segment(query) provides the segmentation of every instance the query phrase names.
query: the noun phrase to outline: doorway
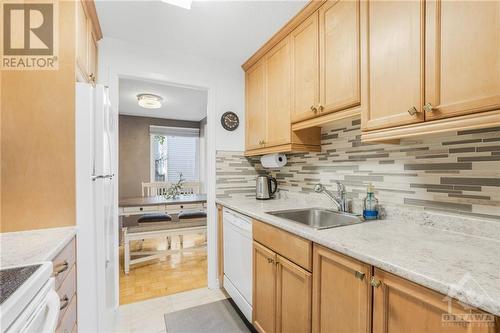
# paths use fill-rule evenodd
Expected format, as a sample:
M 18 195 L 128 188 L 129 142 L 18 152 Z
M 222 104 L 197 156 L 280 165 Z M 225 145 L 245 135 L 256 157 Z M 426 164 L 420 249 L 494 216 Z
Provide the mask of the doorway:
M 199 288 L 206 287 L 208 279 L 207 250 L 207 203 L 186 204 L 170 205 L 165 204 L 176 198 L 182 201 L 183 195 L 206 195 L 208 188 L 209 157 L 208 94 L 207 89 L 133 77 L 120 77 L 118 83 L 119 112 L 118 161 L 118 199 L 120 228 L 119 273 L 119 305 L 127 304 Z M 182 229 L 187 223 L 196 227 L 192 233 Z M 205 211 L 205 232 L 203 232 L 203 211 Z M 146 95 L 146 101 L 140 99 Z

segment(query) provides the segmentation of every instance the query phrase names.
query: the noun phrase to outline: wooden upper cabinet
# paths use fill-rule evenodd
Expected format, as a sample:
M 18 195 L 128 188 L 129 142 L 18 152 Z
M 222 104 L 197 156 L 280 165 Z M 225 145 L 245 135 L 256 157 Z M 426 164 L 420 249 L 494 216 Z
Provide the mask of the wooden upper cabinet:
M 311 332 L 311 304 L 312 282 L 312 274 L 304 269 L 277 254 L 277 281 L 276 310 L 277 317 L 276 320 L 276 333 L 301 332 Z
M 265 59 L 263 59 L 251 67 L 246 73 L 246 127 L 246 150 L 262 148 L 266 137 L 267 126 L 266 101 L 266 67 Z
M 360 2 L 356 0 L 337 0 L 335 1 L 327 1 L 319 10 L 319 50 L 320 68 L 319 72 L 320 80 L 320 105 L 317 110 L 321 113 L 327 113 L 361 105 L 360 68 L 361 55 L 360 50 Z
M 88 62 L 89 80 L 94 81 L 96 80 L 97 76 L 97 69 L 98 51 L 97 40 L 95 34 L 91 31 L 89 32 L 88 41 Z
M 371 333 L 371 295 L 372 289 L 369 282 L 371 277 L 371 266 L 314 244 L 313 265 L 313 311 L 312 328 L 315 333 L 346 332 Z
M 426 107 L 425 120 L 430 120 L 455 116 L 496 109 L 500 109 L 500 1 L 426 1 L 426 59 L 425 104 L 429 103 Z
M 468 313 L 475 314 L 482 313 L 481 311 L 464 309 L 461 305 L 443 295 L 381 270 L 375 268 L 374 277 L 375 286 L 373 293 L 373 333 L 427 332 L 460 333 L 495 333 L 500 328 L 495 325 L 494 318 L 490 315 L 492 325 L 488 327 L 485 323 L 475 323 L 463 321 L 448 324 L 443 321 L 443 315 L 448 315 L 450 310 L 452 314 L 463 314 Z
M 88 70 L 88 54 L 89 48 L 88 41 L 88 37 L 87 35 L 89 30 L 88 25 L 89 21 L 88 21 L 86 12 L 82 1 L 76 1 L 76 15 L 77 25 L 76 29 L 77 33 L 76 44 L 76 63 L 81 76 L 86 77 Z
M 291 65 L 289 37 L 285 39 L 273 48 L 267 55 L 267 113 L 266 111 L 268 131 L 265 146 L 273 146 L 291 143 L 290 109 L 291 95 L 290 69 Z
M 424 1 L 370 1 L 368 5 L 368 27 L 369 31 L 368 42 L 369 86 L 369 107 L 362 114 L 362 129 L 367 130 L 384 128 L 416 123 L 424 121 L 423 106 L 424 80 Z
M 274 333 L 276 329 L 276 260 L 277 258 L 274 252 L 254 241 L 253 246 L 253 309 L 252 314 L 254 327 L 261 333 Z
M 91 82 L 95 82 L 97 78 L 98 40 L 102 38 L 102 35 L 96 12 L 95 5 L 92 0 L 78 0 L 76 6 L 76 58 L 77 72 L 76 76 L 78 81 Z
M 317 110 L 319 103 L 319 42 L 318 38 L 319 34 L 318 12 L 315 12 L 295 29 L 290 36 L 290 40 L 292 59 L 292 121 L 295 122 L 313 117 L 317 114 Z

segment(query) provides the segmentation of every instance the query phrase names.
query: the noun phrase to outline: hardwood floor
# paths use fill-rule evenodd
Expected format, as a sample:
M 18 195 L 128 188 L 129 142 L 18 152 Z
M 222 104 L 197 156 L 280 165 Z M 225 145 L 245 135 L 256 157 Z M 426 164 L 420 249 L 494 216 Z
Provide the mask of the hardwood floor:
M 143 263 L 132 266 L 129 274 L 125 275 L 123 268 L 123 247 L 120 247 L 120 304 L 128 304 L 152 298 L 160 297 L 207 286 L 207 255 L 206 251 L 188 251 L 190 246 L 203 244 L 203 236 L 197 235 L 184 236 L 184 252 L 172 254 L 165 259 Z M 144 241 L 143 250 L 165 249 L 166 245 L 166 241 L 156 240 Z M 179 242 L 177 238 L 172 239 L 172 248 L 179 248 Z M 139 244 L 132 244 L 132 249 L 138 248 Z

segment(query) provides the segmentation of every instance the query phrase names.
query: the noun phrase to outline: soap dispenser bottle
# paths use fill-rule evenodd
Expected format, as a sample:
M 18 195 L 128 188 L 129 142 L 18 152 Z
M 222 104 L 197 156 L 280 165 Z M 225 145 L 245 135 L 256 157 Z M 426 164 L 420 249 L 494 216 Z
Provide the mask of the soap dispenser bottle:
M 363 217 L 367 220 L 374 220 L 378 218 L 378 200 L 375 198 L 373 185 L 370 183 L 368 186 L 367 191 L 367 195 L 364 201 Z

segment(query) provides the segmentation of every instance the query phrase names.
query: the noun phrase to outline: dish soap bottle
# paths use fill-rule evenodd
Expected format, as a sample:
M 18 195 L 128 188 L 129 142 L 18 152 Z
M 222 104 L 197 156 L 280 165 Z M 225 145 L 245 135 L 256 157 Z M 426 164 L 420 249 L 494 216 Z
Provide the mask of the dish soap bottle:
M 364 201 L 363 217 L 367 220 L 374 220 L 378 218 L 378 200 L 375 198 L 373 186 L 371 183 L 368 186 L 367 191 L 367 195 Z

